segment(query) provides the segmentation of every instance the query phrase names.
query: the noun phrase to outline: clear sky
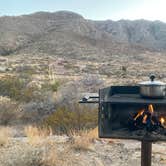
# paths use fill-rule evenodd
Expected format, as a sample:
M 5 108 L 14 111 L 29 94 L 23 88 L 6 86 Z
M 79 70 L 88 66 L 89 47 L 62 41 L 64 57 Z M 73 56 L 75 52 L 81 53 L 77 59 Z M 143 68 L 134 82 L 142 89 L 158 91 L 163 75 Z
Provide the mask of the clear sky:
M 33 13 L 39 11 L 48 11 L 53 12 L 61 10 L 67 10 L 75 12 L 80 14 L 86 18 L 96 20 L 103 20 L 110 19 L 114 20 L 125 19 L 132 19 L 130 20 L 137 19 L 160 20 L 166 22 L 166 0 L 0 0 L 0 16 L 7 15 L 19 15 Z

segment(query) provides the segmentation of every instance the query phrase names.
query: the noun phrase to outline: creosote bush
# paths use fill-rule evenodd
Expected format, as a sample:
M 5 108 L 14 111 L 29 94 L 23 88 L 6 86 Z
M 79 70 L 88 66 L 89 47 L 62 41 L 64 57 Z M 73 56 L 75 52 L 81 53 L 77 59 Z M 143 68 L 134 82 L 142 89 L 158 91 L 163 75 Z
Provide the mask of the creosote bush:
M 16 102 L 11 101 L 9 98 L 1 97 L 0 100 L 0 125 L 8 125 L 12 123 L 18 119 L 19 117 L 18 118 L 19 114 L 18 103 Z
M 16 77 L 12 76 L 6 76 L 6 77 L 1 79 L 0 82 L 0 95 L 3 96 L 7 96 L 16 100 L 19 100 L 22 94 L 22 89 L 24 88 L 24 84 L 23 80 L 20 79 Z
M 57 91 L 59 86 L 60 86 L 60 82 L 56 80 L 55 81 L 46 83 L 42 85 L 42 89 L 46 91 L 49 91 L 47 90 L 55 92 Z
M 96 126 L 97 126 L 97 110 L 95 109 L 90 109 L 87 107 L 81 108 L 77 105 L 74 106 L 76 107 L 72 110 L 66 106 L 58 108 L 55 112 L 46 118 L 43 122 L 44 126 L 48 126 L 52 128 L 54 132 L 59 133 L 63 133 L 68 134 L 72 131 L 78 131 L 86 129 L 93 128 Z
M 53 83 L 44 82 L 41 88 L 37 88 L 32 86 L 28 86 L 31 81 L 31 78 L 28 78 L 31 76 L 25 77 L 26 73 L 23 74 L 18 76 L 7 76 L 1 79 L 0 80 L 0 96 L 5 96 L 9 97 L 14 100 L 22 102 L 39 101 L 40 101 L 43 99 L 44 93 L 46 93 L 49 91 L 53 92 L 57 91 L 57 90 L 60 85 L 61 84 L 57 81 L 51 82 Z
M 36 97 L 34 94 L 34 90 L 36 89 L 32 88 L 26 87 L 29 81 L 30 80 L 17 76 L 7 76 L 3 78 L 0 81 L 0 95 L 2 96 L 6 96 L 11 98 L 12 99 L 17 101 L 28 102 L 32 100 Z

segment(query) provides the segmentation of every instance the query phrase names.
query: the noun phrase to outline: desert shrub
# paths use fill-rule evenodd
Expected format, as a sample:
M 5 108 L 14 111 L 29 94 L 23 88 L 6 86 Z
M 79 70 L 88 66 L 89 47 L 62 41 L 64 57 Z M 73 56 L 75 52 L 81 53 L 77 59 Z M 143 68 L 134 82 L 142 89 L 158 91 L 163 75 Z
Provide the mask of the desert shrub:
M 23 89 L 22 92 L 22 98 L 20 100 L 27 102 L 29 102 L 35 98 L 35 94 L 34 93 L 35 89 L 33 88 L 25 88 L 27 89 Z
M 97 110 L 95 109 L 91 109 L 91 111 L 88 107 L 84 107 L 82 108 L 77 105 L 75 105 L 74 109 L 71 110 L 71 108 L 67 108 L 67 106 L 64 106 L 59 108 L 52 114 L 45 119 L 43 123 L 46 126 L 50 126 L 55 132 L 69 134 L 72 130 L 77 131 L 94 127 L 97 125 Z
M 3 96 L 7 96 L 11 98 L 14 98 L 15 100 L 19 100 L 22 94 L 21 91 L 24 87 L 24 83 L 23 80 L 19 79 L 18 77 L 8 76 L 6 77 L 1 79 L 0 82 L 0 95 Z
M 26 87 L 26 86 L 28 82 L 28 80 L 20 78 L 21 77 L 13 76 L 9 76 L 2 78 L 0 81 L 0 95 L 3 96 L 7 96 L 17 101 L 21 101 L 28 102 L 32 100 L 36 97 L 34 93 L 35 89 L 33 88 Z
M 18 112 L 18 103 L 14 102 L 7 98 L 3 97 L 1 97 L 0 102 L 0 124 L 3 125 L 7 125 L 12 123 L 16 121 L 17 121 L 19 115 Z
M 47 90 L 55 92 L 57 91 L 59 86 L 60 86 L 60 82 L 56 80 L 52 82 L 48 82 L 42 85 L 42 89 L 46 91 L 49 91 Z
M 127 72 L 127 66 L 121 66 L 121 76 L 125 78 L 127 74 L 128 70 Z
M 0 49 L 0 55 L 5 56 L 9 55 L 15 51 L 10 48 L 1 46 Z
M 127 66 L 122 66 L 121 68 L 123 72 L 127 72 Z
M 51 94 L 43 94 L 45 95 L 41 97 L 43 98 L 38 101 L 34 101 L 34 100 L 27 103 L 24 103 L 22 106 L 21 119 L 22 123 L 28 124 L 31 123 L 35 123 L 39 122 L 45 117 L 51 114 L 55 111 L 55 101 L 52 99 Z
M 0 82 L 0 95 L 3 96 L 7 96 L 14 100 L 24 102 L 36 101 L 42 100 L 44 95 L 43 95 L 48 89 L 44 88 L 44 87 L 40 89 L 32 86 L 28 86 L 29 80 L 30 82 L 29 78 L 26 78 L 14 76 L 8 76 L 6 77 L 1 79 Z M 50 89 L 55 90 L 58 86 L 58 84 L 54 84 L 49 86 Z
M 41 88 L 41 90 L 37 89 L 34 87 L 25 87 L 25 88 L 21 90 L 21 94 L 22 94 L 19 99 L 19 101 L 28 102 L 35 101 L 33 102 L 37 101 L 41 101 L 42 100 L 44 96 L 43 97 L 44 93 L 42 90 Z
M 54 96 L 56 101 L 56 104 L 60 106 L 58 107 L 62 107 L 62 105 L 70 105 L 76 101 L 79 93 L 80 87 L 81 86 L 73 81 L 71 81 L 67 82 L 66 80 L 66 84 L 65 82 L 62 87 L 61 85 L 56 94 L 56 96 Z

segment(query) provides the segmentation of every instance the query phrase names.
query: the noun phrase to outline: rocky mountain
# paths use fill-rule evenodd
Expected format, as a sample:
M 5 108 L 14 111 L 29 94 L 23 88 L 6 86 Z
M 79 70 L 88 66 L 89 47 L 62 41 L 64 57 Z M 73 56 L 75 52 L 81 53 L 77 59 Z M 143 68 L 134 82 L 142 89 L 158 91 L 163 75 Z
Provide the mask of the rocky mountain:
M 122 42 L 123 41 L 128 43 L 131 44 L 141 45 L 148 49 L 150 49 L 158 51 L 165 50 L 166 48 L 166 24 L 162 22 L 158 21 L 151 21 L 141 20 L 131 21 L 127 20 L 113 21 L 109 20 L 111 21 L 100 21 L 96 22 L 96 24 L 98 28 L 99 29 L 106 32 L 110 34 L 117 40 Z
M 153 22 L 144 20 L 130 21 L 126 20 L 114 21 L 109 20 L 105 21 L 94 21 L 85 19 L 80 15 L 72 12 L 66 11 L 61 11 L 53 13 L 45 12 L 38 12 L 30 15 L 26 15 L 11 17 L 8 16 L 0 17 L 0 55 L 21 54 L 19 53 L 35 54 L 42 53 L 50 55 L 59 56 L 63 56 L 73 58 L 80 58 L 78 59 L 87 58 L 100 58 L 103 56 L 108 56 L 114 54 L 127 54 L 138 53 L 146 51 L 166 51 L 166 24 L 158 21 Z

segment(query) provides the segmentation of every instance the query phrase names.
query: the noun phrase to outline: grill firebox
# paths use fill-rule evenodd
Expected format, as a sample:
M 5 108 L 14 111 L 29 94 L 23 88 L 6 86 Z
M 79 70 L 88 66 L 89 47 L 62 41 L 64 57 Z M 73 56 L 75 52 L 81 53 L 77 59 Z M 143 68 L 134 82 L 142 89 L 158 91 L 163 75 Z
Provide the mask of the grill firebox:
M 163 121 L 166 119 L 166 99 L 145 99 L 140 97 L 139 92 L 139 86 L 114 86 L 106 88 L 99 90 L 99 137 L 104 138 L 113 138 L 132 139 L 152 141 L 166 141 L 166 131 L 165 122 L 161 122 L 160 123 L 160 119 L 163 118 Z M 148 119 L 145 125 L 142 121 L 140 126 L 134 128 L 134 122 L 132 125 L 132 118 L 134 119 L 141 110 L 148 110 L 149 105 L 153 107 L 154 111 L 152 117 L 148 123 Z

